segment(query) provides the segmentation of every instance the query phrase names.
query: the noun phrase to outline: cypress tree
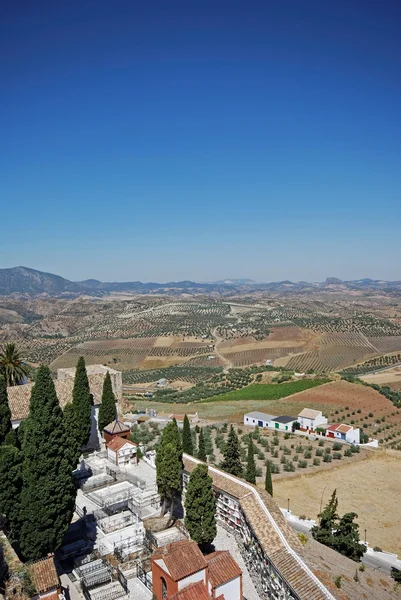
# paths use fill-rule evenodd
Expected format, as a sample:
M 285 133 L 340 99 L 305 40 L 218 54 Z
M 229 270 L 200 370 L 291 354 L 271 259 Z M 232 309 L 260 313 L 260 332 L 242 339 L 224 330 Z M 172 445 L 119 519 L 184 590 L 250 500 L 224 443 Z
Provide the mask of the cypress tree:
M 254 456 L 254 447 L 251 436 L 249 436 L 248 448 L 247 465 L 245 476 L 246 479 L 249 483 L 256 484 L 256 468 Z
M 29 417 L 25 422 L 22 448 L 23 456 L 22 475 L 20 548 L 23 558 L 30 560 L 36 560 L 53 552 L 59 547 L 72 518 L 75 502 L 75 488 L 72 477 L 70 461 L 68 457 L 68 444 L 62 411 L 59 405 L 49 368 L 41 365 L 38 372 L 31 396 Z
M 205 444 L 204 436 L 203 432 L 203 428 L 201 428 L 200 431 L 199 435 L 198 448 L 198 453 L 197 458 L 202 461 L 207 463 L 207 458 Z
M 22 463 L 23 455 L 17 448 L 5 443 L 0 448 L 0 514 L 5 516 L 7 533 L 11 542 L 17 541 L 20 524 L 20 500 L 22 484 Z
M 240 457 L 240 450 L 238 437 L 234 429 L 233 424 L 231 426 L 224 452 L 224 458 L 221 464 L 221 468 L 225 471 L 233 475 L 238 477 L 242 477 L 243 473 L 243 469 Z
M 91 429 L 91 397 L 89 383 L 84 358 L 80 357 L 77 364 L 73 390 L 73 398 L 72 403 L 76 412 L 76 414 L 80 424 L 80 436 L 79 443 L 81 447 L 87 444 L 89 440 Z
M 270 463 L 268 460 L 266 468 L 265 485 L 265 489 L 272 497 L 273 495 L 273 489 L 271 471 L 270 467 Z
M 71 469 L 75 469 L 81 453 L 80 434 L 80 423 L 74 407 L 72 403 L 68 403 L 64 409 L 64 422 L 68 444 L 68 449 L 67 454 L 69 458 Z
M 8 402 L 7 387 L 6 381 L 4 377 L 0 373 L 0 445 L 4 442 L 7 434 L 12 429 L 11 420 L 11 413 Z
M 20 449 L 18 442 L 18 438 L 16 430 L 13 428 L 11 428 L 7 435 L 6 435 L 4 443 L 8 445 L 13 446 Z
M 191 432 L 189 420 L 187 416 L 187 414 L 185 414 L 183 423 L 183 427 L 182 444 L 183 452 L 189 454 L 189 455 L 193 455 L 193 445 Z
M 184 523 L 190 535 L 191 539 L 195 540 L 201 547 L 205 548 L 212 543 L 217 534 L 216 519 L 215 515 L 216 511 L 216 500 L 213 493 L 212 484 L 212 480 L 208 473 L 208 467 L 204 464 L 199 464 L 193 471 L 190 476 L 185 501 L 185 508 L 186 514 Z
M 161 439 L 156 454 L 156 479 L 159 493 L 162 500 L 162 513 L 164 516 L 166 509 L 166 501 L 170 499 L 170 510 L 172 514 L 175 497 L 181 494 L 182 486 L 181 478 L 182 464 L 182 449 L 180 436 L 177 424 L 175 420 L 167 424 L 163 431 Z
M 101 404 L 99 409 L 98 420 L 98 428 L 101 433 L 105 427 L 114 420 L 115 420 L 117 415 L 115 397 L 112 388 L 112 384 L 109 372 L 107 372 L 104 380 L 103 387 Z

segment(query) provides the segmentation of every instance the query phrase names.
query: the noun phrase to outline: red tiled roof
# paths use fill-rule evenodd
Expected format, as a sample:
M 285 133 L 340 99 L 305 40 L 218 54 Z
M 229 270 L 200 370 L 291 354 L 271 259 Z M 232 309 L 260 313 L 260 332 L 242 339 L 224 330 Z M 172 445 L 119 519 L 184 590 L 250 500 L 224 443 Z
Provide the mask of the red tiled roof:
M 117 419 L 109 423 L 105 428 L 104 426 L 104 431 L 111 434 L 121 433 L 125 432 L 130 431 L 130 427 L 129 427 L 122 422 Z
M 353 429 L 353 427 L 345 424 L 333 424 L 326 428 L 326 431 L 337 431 L 342 433 L 346 433 Z
M 118 437 L 114 437 L 111 441 L 106 444 L 108 449 L 109 448 L 114 451 L 118 452 L 121 448 L 127 444 L 128 444 L 135 447 L 139 444 L 137 444 L 127 439 L 123 438 L 116 436 Z
M 29 565 L 29 570 L 33 585 L 38 593 L 46 592 L 48 590 L 58 587 L 60 584 L 59 578 L 56 570 L 53 555 L 35 562 Z
M 170 600 L 212 600 L 203 581 L 201 581 L 189 585 L 185 587 L 172 596 L 171 595 Z M 219 600 L 224 600 L 224 596 L 219 596 Z
M 178 581 L 195 573 L 207 567 L 207 563 L 196 542 L 189 540 L 181 540 L 183 541 L 174 542 L 156 551 L 152 558 L 153 560 L 160 559 L 164 561 L 172 579 Z
M 208 563 L 209 580 L 213 588 L 215 588 L 242 575 L 242 571 L 231 555 L 229 551 L 217 551 L 205 557 Z

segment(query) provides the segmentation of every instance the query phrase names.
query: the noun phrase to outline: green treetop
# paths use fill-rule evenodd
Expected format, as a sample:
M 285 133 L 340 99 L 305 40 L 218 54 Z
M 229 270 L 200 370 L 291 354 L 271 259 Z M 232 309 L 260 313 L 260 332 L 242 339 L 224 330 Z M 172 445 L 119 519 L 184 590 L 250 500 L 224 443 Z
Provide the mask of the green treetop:
M 7 534 L 11 542 L 18 541 L 20 525 L 20 502 L 22 483 L 22 463 L 23 455 L 17 448 L 5 443 L 0 448 L 0 514 L 5 517 L 6 528 Z
M 183 452 L 189 454 L 189 455 L 193 455 L 194 450 L 193 449 L 193 444 L 190 426 L 189 420 L 187 416 L 187 414 L 185 414 L 184 418 L 183 425 L 182 444 Z
M 54 552 L 60 545 L 73 515 L 76 492 L 72 477 L 70 461 L 68 455 L 68 445 L 63 416 L 56 394 L 49 368 L 42 365 L 38 371 L 35 384 L 32 391 L 30 405 L 30 413 L 23 430 L 22 450 L 23 454 L 21 506 L 20 516 L 21 528 L 19 533 L 21 553 L 25 559 L 36 560 Z
M 247 466 L 245 476 L 246 479 L 249 483 L 256 484 L 256 468 L 254 456 L 254 447 L 251 435 L 250 437 L 249 435 L 248 449 L 247 462 Z
M 272 497 L 273 495 L 273 489 L 271 471 L 270 467 L 270 463 L 268 460 L 266 468 L 265 485 L 265 489 Z
M 8 402 L 7 387 L 6 381 L 4 377 L 0 374 L 0 445 L 4 442 L 7 434 L 12 429 L 11 418 L 11 413 Z
M 180 435 L 175 419 L 164 428 L 160 442 L 157 448 L 156 457 L 156 476 L 158 491 L 162 500 L 162 515 L 166 510 L 166 501 L 170 500 L 170 512 L 173 512 L 175 498 L 180 495 L 182 487 L 181 479 L 182 463 L 182 451 Z
M 352 512 L 343 515 L 340 519 L 334 533 L 334 549 L 351 559 L 359 562 L 366 551 L 367 548 L 365 544 L 360 544 L 359 528 L 358 524 L 353 521 L 359 516 L 356 513 Z
M 80 357 L 77 364 L 75 375 L 73 391 L 73 398 L 72 402 L 78 419 L 80 424 L 80 439 L 78 440 L 81 447 L 87 444 L 89 440 L 91 428 L 91 397 L 89 383 L 84 358 Z
M 109 372 L 107 372 L 104 380 L 101 405 L 100 404 L 98 419 L 98 427 L 100 432 L 103 432 L 104 427 L 116 419 L 117 414 L 115 398 L 112 388 L 112 384 Z
M 80 423 L 74 406 L 72 403 L 68 403 L 64 409 L 64 422 L 68 444 L 68 448 L 67 453 L 70 460 L 71 469 L 75 469 L 81 453 L 80 434 Z
M 185 525 L 190 535 L 191 539 L 195 540 L 201 547 L 205 548 L 212 543 L 217 534 L 216 519 L 215 515 L 216 511 L 216 502 L 212 487 L 212 479 L 208 474 L 208 467 L 204 464 L 199 464 L 193 471 L 190 476 L 185 501 Z
M 242 477 L 243 473 L 242 463 L 240 457 L 240 450 L 238 437 L 235 431 L 233 426 L 231 425 L 226 445 L 224 452 L 224 458 L 221 464 L 221 468 L 225 471 L 233 475 L 238 477 Z
M 198 443 L 198 451 L 197 458 L 203 462 L 207 462 L 207 458 L 205 444 L 204 436 L 203 432 L 203 428 L 200 428 L 199 438 Z

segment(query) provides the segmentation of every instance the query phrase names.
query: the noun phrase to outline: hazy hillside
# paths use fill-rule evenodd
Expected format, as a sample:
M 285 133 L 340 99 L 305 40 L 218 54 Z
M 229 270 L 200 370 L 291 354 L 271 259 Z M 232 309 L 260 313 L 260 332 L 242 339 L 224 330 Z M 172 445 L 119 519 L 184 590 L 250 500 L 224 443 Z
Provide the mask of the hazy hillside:
M 78 292 L 80 288 L 78 285 L 60 276 L 35 270 L 25 267 L 20 266 L 7 269 L 0 269 L 0 295 L 7 295 L 15 293 L 20 294 L 29 294 L 34 295 L 44 293 L 53 295 L 65 292 Z

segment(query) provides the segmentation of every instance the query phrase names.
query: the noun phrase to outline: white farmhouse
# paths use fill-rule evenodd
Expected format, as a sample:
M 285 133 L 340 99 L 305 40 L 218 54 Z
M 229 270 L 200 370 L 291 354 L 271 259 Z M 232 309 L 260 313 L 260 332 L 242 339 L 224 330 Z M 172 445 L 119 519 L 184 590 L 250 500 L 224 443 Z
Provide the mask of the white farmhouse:
M 326 429 L 326 436 L 329 438 L 333 438 L 345 441 L 351 444 L 360 444 L 360 429 L 350 425 L 342 424 L 333 424 Z
M 276 416 L 256 411 L 244 414 L 244 425 L 256 426 L 261 427 L 274 427 L 273 422 Z
M 328 422 L 327 418 L 323 416 L 321 411 L 314 410 L 309 408 L 304 408 L 299 414 L 297 420 L 299 422 L 301 430 L 310 430 L 314 431 L 317 427 L 321 427 L 326 426 Z
M 107 458 L 117 466 L 122 466 L 130 464 L 137 464 L 137 444 L 129 440 L 117 436 L 107 443 Z

